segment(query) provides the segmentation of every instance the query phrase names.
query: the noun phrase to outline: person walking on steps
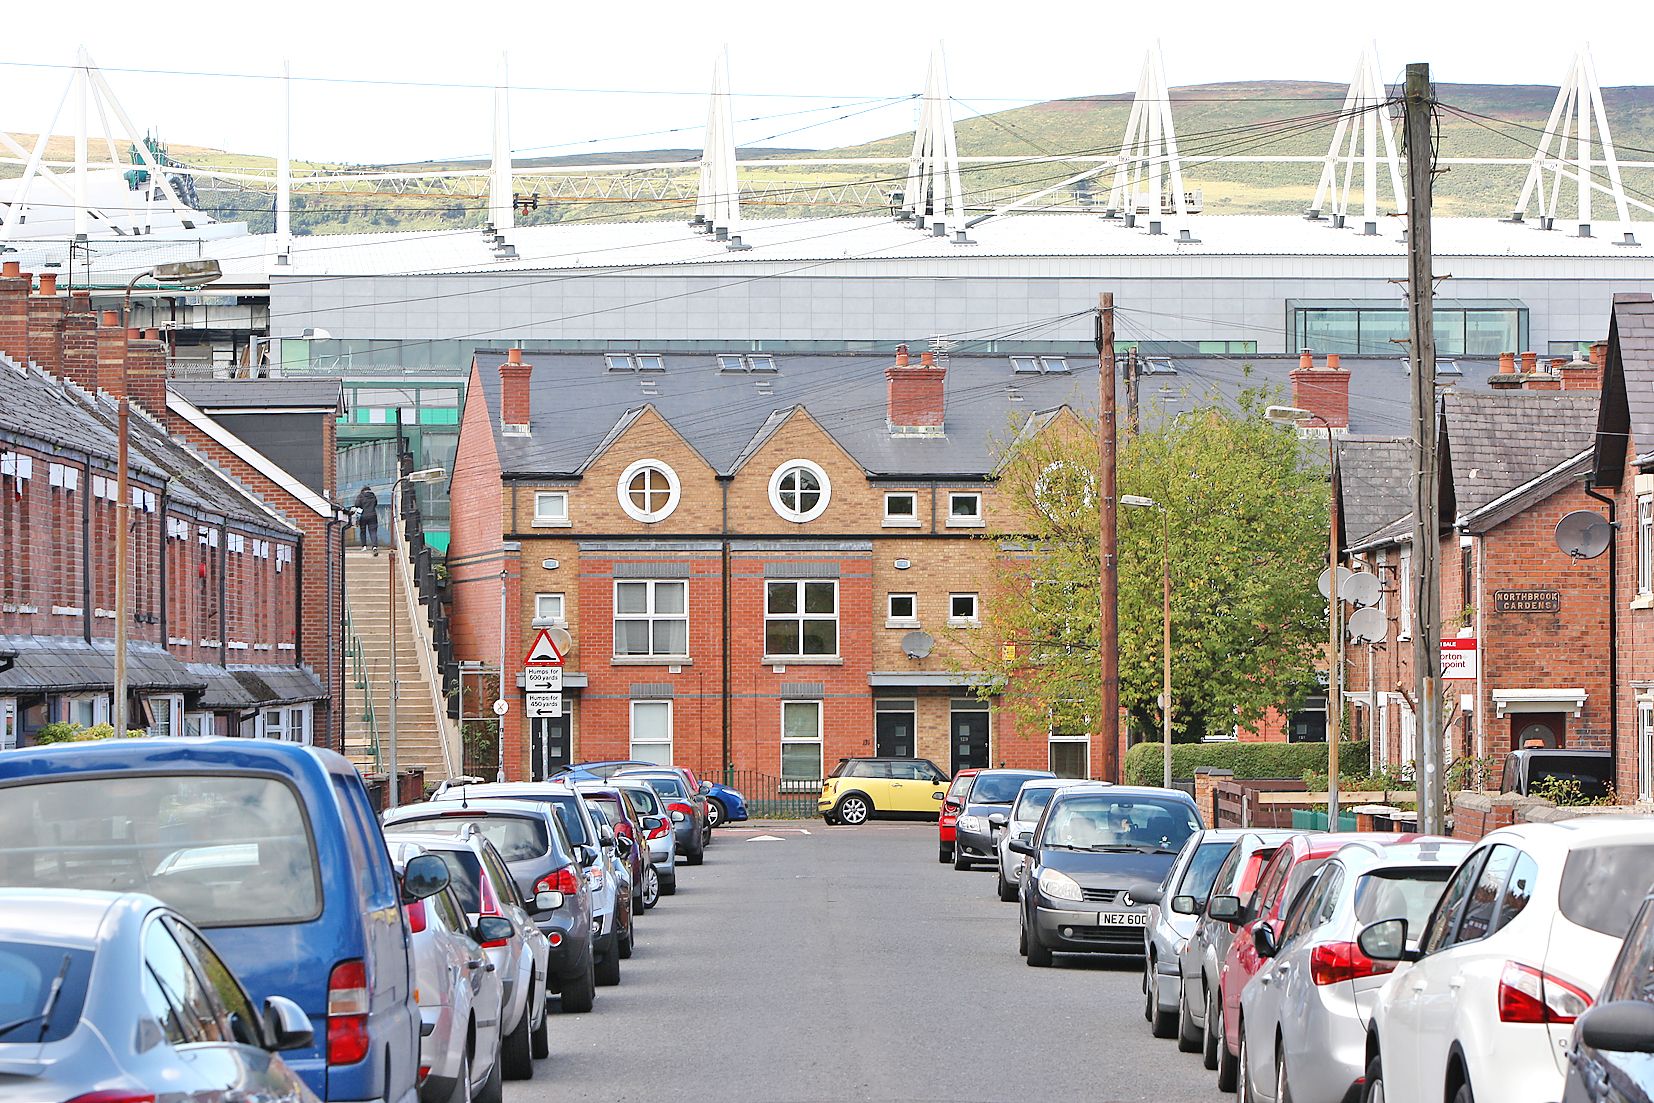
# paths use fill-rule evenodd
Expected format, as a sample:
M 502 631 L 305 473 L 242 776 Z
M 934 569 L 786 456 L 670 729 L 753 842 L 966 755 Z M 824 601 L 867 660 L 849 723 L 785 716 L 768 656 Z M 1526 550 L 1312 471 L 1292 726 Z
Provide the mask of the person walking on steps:
M 378 521 L 378 499 L 371 486 L 364 484 L 354 502 L 359 545 L 372 549 L 372 553 L 377 557 L 379 550 L 377 533 Z

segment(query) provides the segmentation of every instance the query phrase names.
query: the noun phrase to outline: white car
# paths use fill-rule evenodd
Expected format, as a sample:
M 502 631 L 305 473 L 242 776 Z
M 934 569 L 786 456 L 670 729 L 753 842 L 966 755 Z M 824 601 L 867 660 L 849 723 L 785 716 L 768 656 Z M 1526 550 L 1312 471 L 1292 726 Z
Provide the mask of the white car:
M 995 825 L 998 874 L 998 897 L 1003 902 L 1015 902 L 1018 898 L 1018 888 L 1025 859 L 1009 850 L 1009 841 L 1021 833 L 1031 833 L 1055 792 L 1065 786 L 1074 784 L 1074 779 L 1047 777 L 1034 777 L 1023 783 L 1003 825 Z
M 1363 928 L 1357 942 L 1367 957 L 1401 962 L 1379 995 L 1367 1037 L 1366 1101 L 1412 1103 L 1551 1103 L 1563 1096 L 1573 1021 L 1590 1006 L 1615 959 L 1631 919 L 1654 877 L 1654 817 L 1585 816 L 1557 823 L 1516 825 L 1488 834 L 1454 873 L 1413 948 L 1405 919 L 1385 919 Z

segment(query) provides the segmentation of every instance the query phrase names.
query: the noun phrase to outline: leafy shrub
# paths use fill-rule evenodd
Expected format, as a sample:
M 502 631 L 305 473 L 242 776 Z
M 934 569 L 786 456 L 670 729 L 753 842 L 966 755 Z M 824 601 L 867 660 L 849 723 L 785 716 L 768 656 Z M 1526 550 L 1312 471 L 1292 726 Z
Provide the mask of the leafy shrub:
M 45 745 L 62 743 L 95 741 L 113 738 L 117 735 L 111 724 L 103 723 L 87 728 L 73 722 L 59 721 L 42 726 L 33 736 L 34 745 Z M 141 738 L 147 733 L 142 729 L 129 729 L 125 738 Z
M 1612 790 L 1605 796 L 1595 798 L 1584 796 L 1579 780 L 1556 777 L 1543 777 L 1532 783 L 1530 787 L 1530 795 L 1547 800 L 1560 807 L 1577 806 L 1607 806 L 1617 803 L 1617 798 Z
M 1456 758 L 1445 770 L 1446 787 L 1449 792 L 1465 790 L 1490 790 L 1498 787 L 1502 768 L 1502 756 L 1496 755 L 1484 757 L 1466 755 Z
M 1349 764 L 1360 768 L 1360 772 L 1347 772 L 1344 768 L 1347 760 L 1340 759 L 1340 789 L 1347 792 L 1356 791 L 1408 790 L 1416 787 L 1416 779 L 1412 763 L 1405 763 L 1398 767 L 1388 766 L 1370 772 L 1365 769 L 1365 760 Z M 1328 776 L 1325 770 L 1315 771 L 1306 771 L 1303 776 L 1307 791 L 1314 792 L 1326 791 Z
M 1243 780 L 1297 778 L 1311 771 L 1326 772 L 1328 755 L 1326 743 L 1215 742 L 1192 744 L 1174 744 L 1172 750 L 1172 775 L 1174 779 L 1191 780 L 1197 767 L 1206 766 L 1231 770 L 1235 778 Z M 1123 779 L 1126 784 L 1159 785 L 1163 771 L 1163 745 L 1159 742 L 1146 742 L 1130 748 L 1125 757 Z M 1340 743 L 1340 765 L 1369 762 L 1369 745 L 1365 742 Z

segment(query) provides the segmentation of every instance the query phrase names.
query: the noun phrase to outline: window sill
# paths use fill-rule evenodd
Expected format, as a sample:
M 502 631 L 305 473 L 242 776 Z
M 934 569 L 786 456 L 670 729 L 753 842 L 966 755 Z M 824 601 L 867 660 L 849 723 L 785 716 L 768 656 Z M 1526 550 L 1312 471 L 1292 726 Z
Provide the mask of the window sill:
M 886 629 L 918 629 L 922 626 L 919 618 L 890 618 L 885 623 Z
M 642 656 L 619 655 L 611 657 L 611 665 L 618 666 L 693 666 L 693 660 L 687 656 Z
M 949 517 L 946 521 L 946 527 L 951 528 L 985 528 L 985 520 L 982 518 L 957 518 Z
M 531 521 L 530 528 L 567 528 L 572 527 L 572 522 L 566 519 L 558 520 L 536 518 Z
M 981 627 L 981 623 L 979 619 L 975 618 L 954 618 L 950 617 L 947 621 L 948 628 L 969 629 L 976 629 Z
M 917 517 L 911 518 L 896 518 L 886 517 L 883 521 L 883 527 L 888 528 L 917 528 L 921 527 L 921 522 Z
M 761 664 L 770 666 L 843 665 L 845 661 L 842 656 L 784 656 L 764 655 L 761 660 Z
M 1629 604 L 1629 608 L 1636 610 L 1654 608 L 1654 593 L 1644 592 L 1636 595 Z

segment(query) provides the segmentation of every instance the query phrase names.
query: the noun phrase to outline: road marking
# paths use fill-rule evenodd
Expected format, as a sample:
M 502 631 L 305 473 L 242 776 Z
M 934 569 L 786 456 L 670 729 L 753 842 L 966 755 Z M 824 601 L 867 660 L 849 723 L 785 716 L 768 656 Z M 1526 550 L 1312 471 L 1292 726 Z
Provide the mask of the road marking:
M 781 837 L 773 835 L 760 835 L 751 837 L 746 841 L 784 841 Z

